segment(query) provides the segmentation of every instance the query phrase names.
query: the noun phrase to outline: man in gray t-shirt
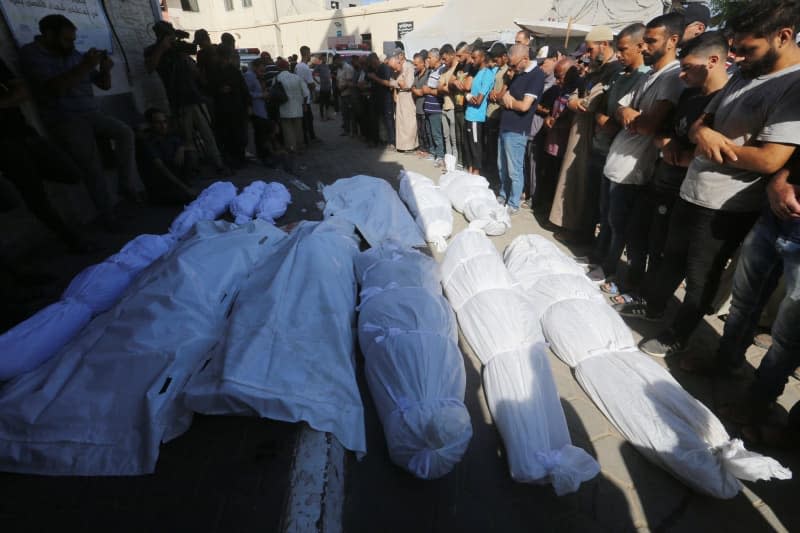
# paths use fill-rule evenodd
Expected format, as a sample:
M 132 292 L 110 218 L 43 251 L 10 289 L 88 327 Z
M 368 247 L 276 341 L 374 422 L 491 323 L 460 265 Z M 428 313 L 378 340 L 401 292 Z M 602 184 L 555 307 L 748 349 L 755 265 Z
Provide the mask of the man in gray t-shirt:
M 722 269 L 739 246 L 758 216 L 758 210 L 765 204 L 764 183 L 786 164 L 800 142 L 800 48 L 796 45 L 794 28 L 786 20 L 770 20 L 771 15 L 764 21 L 756 21 L 754 26 L 770 24 L 780 29 L 752 29 L 754 22 L 746 17 L 730 21 L 735 47 L 744 58 L 739 71 L 709 104 L 706 111 L 690 130 L 690 139 L 697 145 L 696 156 L 689 168 L 671 218 L 665 253 L 657 275 L 658 285 L 647 298 L 646 316 L 658 319 L 682 278 L 686 278 L 686 294 L 671 327 L 654 338 L 645 340 L 639 345 L 642 352 L 662 357 L 684 351 L 690 336 L 708 309 L 717 289 Z M 771 0 L 777 11 L 790 9 L 780 0 Z

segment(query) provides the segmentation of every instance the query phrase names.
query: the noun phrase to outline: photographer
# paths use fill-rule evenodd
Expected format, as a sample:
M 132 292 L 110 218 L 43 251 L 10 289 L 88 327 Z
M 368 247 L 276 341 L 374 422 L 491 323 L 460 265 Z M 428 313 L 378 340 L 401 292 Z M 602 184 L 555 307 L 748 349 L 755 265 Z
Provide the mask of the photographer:
M 93 93 L 92 84 L 105 91 L 111 88 L 110 71 L 114 64 L 106 52 L 92 48 L 83 54 L 75 50 L 76 26 L 63 15 L 47 15 L 39 21 L 40 36 L 20 49 L 20 61 L 23 72 L 29 80 L 39 107 L 41 117 L 54 139 L 88 175 L 86 183 L 95 205 L 108 226 L 116 225 L 111 213 L 115 198 L 114 189 L 105 175 L 99 149 L 94 139 L 101 138 L 114 140 L 114 148 L 121 185 L 137 202 L 143 200 L 143 186 L 136 167 L 134 149 L 135 141 L 133 131 L 120 121 L 100 112 Z
M 209 114 L 205 104 L 205 100 L 198 86 L 199 73 L 190 55 L 196 52 L 196 46 L 180 39 L 188 38 L 189 34 L 183 31 L 177 30 L 168 22 L 160 21 L 152 26 L 158 42 L 144 49 L 145 65 L 148 72 L 157 71 L 165 88 L 172 111 L 177 120 L 187 150 L 194 150 L 193 137 L 195 128 L 199 132 L 209 156 L 218 171 L 223 172 L 225 168 L 211 127 Z

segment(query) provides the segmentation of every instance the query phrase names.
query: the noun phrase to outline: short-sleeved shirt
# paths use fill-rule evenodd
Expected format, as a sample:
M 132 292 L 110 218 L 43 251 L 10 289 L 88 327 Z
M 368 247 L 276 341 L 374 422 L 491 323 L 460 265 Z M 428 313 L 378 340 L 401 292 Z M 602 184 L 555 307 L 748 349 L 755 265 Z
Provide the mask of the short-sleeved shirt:
M 523 112 L 504 108 L 501 113 L 500 126 L 500 132 L 512 132 L 529 135 L 531 130 L 531 124 L 536 108 L 537 103 L 542 94 L 545 80 L 545 73 L 533 62 L 531 68 L 524 72 L 516 74 L 510 82 L 508 93 L 517 100 L 522 100 L 527 96 L 534 96 L 534 101 L 527 112 Z
M 442 113 L 443 107 L 443 98 L 438 95 L 425 94 L 424 99 L 423 108 L 425 113 L 432 114 Z M 444 65 L 437 68 L 430 70 L 428 75 L 427 86 L 433 89 L 438 89 L 441 76 L 445 69 Z
M 314 74 L 318 77 L 319 81 L 319 88 L 320 92 L 325 93 L 331 92 L 332 80 L 330 68 L 326 63 L 319 63 L 314 69 Z
M 260 118 L 267 119 L 268 117 L 264 95 L 264 91 L 256 74 L 251 70 L 244 73 L 244 79 L 251 99 L 252 111 L 253 115 Z
M 700 88 L 687 88 L 682 94 L 673 114 L 670 128 L 666 135 L 683 150 L 693 149 L 694 145 L 689 138 L 689 131 L 692 125 L 703 113 L 708 104 L 719 91 L 704 95 Z M 686 174 L 687 168 L 669 164 L 662 160 L 657 166 L 654 174 L 653 183 L 659 190 L 677 193 L 679 191 Z
M 421 73 L 416 73 L 413 87 L 416 89 L 421 89 L 427 86 L 430 72 L 426 69 Z M 425 96 L 424 95 L 420 96 L 414 96 L 415 106 L 416 110 L 416 114 L 422 115 L 424 112 L 423 108 L 423 104 Z
M 7 138 L 16 137 L 29 128 L 27 122 L 21 111 L 19 106 L 5 108 L 0 108 L 0 138 Z M 10 82 L 18 78 L 0 58 L 0 84 L 6 88 L 0 87 L 0 94 L 4 93 Z
M 651 67 L 642 65 L 639 69 L 631 71 L 620 70 L 611 81 L 606 96 L 606 109 L 602 112 L 610 117 L 610 120 L 616 121 L 616 113 L 619 108 L 619 100 L 625 95 L 632 91 L 635 87 L 646 79 L 646 75 L 649 71 Z M 593 140 L 593 150 L 604 153 L 608 153 L 613 140 L 616 134 L 611 134 L 601 128 L 596 128 Z
M 488 103 L 488 96 L 494 86 L 496 69 L 492 68 L 481 68 L 474 78 L 470 92 L 471 96 L 484 95 L 481 104 L 477 106 L 467 102 L 465 117 L 466 121 L 477 122 L 485 122 L 486 118 Z
M 443 72 L 440 77 L 440 84 L 445 86 L 449 86 L 451 80 L 455 74 L 455 67 L 450 66 L 446 68 Z M 446 111 L 453 110 L 455 106 L 453 98 L 450 93 L 446 93 L 443 97 L 443 110 Z
M 474 77 L 477 72 L 477 68 L 471 64 L 459 64 L 454 72 L 454 76 L 457 80 L 462 82 L 470 77 Z M 465 91 L 452 91 L 452 94 L 455 108 L 463 109 L 465 106 Z
M 612 143 L 604 169 L 604 175 L 614 183 L 640 185 L 645 184 L 651 179 L 658 156 L 658 150 L 654 144 L 652 135 L 642 135 L 624 129 L 617 134 Z M 631 107 L 645 114 L 651 111 L 659 101 L 666 101 L 676 105 L 685 86 L 679 77 L 680 65 L 677 60 L 656 71 L 651 71 L 645 81 L 620 99 L 619 104 L 624 107 Z
M 44 83 L 77 67 L 83 61 L 83 54 L 75 50 L 66 55 L 54 54 L 47 50 L 36 41 L 22 47 L 20 51 L 20 63 L 24 73 L 32 84 L 39 106 L 40 115 L 45 122 L 57 121 L 66 114 L 78 114 L 96 111 L 98 107 L 92 88 L 93 82 L 99 74 L 96 70 L 86 74 L 78 83 L 58 96 L 47 94 L 44 89 Z
M 494 84 L 492 90 L 499 93 L 505 85 L 504 79 L 508 68 L 507 64 L 504 66 L 496 69 L 494 77 Z M 498 102 L 489 102 L 487 109 L 487 118 L 494 120 L 499 120 L 501 107 Z
M 761 142 L 800 145 L 800 63 L 779 71 L 752 79 L 746 79 L 738 72 L 707 106 L 705 112 L 713 116 L 712 128 L 741 146 L 752 140 Z M 718 164 L 702 156 L 696 156 L 690 166 L 681 189 L 681 198 L 691 203 L 711 209 L 738 212 L 757 212 L 764 201 L 765 180 L 762 174 Z

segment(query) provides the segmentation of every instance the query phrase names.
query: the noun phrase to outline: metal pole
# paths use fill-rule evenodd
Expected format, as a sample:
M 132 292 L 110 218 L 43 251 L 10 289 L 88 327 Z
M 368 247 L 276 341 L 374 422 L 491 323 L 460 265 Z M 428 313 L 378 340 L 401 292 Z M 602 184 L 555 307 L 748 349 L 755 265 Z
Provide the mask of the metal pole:
M 279 21 L 279 17 L 277 4 L 277 0 L 273 0 L 273 19 L 277 43 L 278 51 L 277 55 L 283 57 L 283 46 L 281 30 Z

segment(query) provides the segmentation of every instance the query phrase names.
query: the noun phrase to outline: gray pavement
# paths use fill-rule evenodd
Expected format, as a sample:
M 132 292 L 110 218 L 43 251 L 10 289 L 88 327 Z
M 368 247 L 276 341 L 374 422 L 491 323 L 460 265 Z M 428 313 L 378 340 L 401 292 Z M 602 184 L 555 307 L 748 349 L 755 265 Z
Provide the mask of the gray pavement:
M 510 478 L 501 441 L 486 407 L 478 360 L 462 338 L 467 374 L 467 405 L 472 417 L 474 436 L 464 459 L 449 476 L 433 481 L 419 481 L 390 463 L 379 423 L 363 377 L 363 365 L 359 355 L 359 378 L 367 415 L 368 454 L 360 463 L 347 453 L 343 532 L 387 532 L 434 531 L 438 532 L 607 531 L 800 531 L 800 514 L 792 508 L 799 486 L 796 480 L 747 483 L 744 493 L 726 502 L 697 494 L 648 461 L 625 442 L 580 388 L 567 367 L 552 355 L 551 363 L 573 441 L 598 459 L 602 473 L 571 495 L 557 497 L 549 486 L 519 485 Z M 155 475 L 138 478 L 54 478 L 0 474 L 0 517 L 4 531 L 40 531 L 60 527 L 89 531 L 278 531 L 285 502 L 297 426 L 247 418 L 198 417 L 189 433 L 164 446 Z M 409 155 L 372 149 L 349 137 L 340 137 L 338 122 L 315 123 L 320 141 L 302 155 L 297 177 L 310 190 L 299 190 L 292 175 L 251 165 L 233 178 L 239 186 L 258 178 L 285 182 L 293 196 L 293 204 L 279 225 L 320 217 L 318 183 L 326 184 L 358 173 L 383 177 L 395 185 L 398 172 L 404 167 L 436 178 L 440 172 L 430 163 Z M 32 250 L 22 260 L 26 269 L 52 277 L 14 308 L 19 318 L 56 299 L 71 277 L 83 268 L 110 254 L 139 232 L 163 232 L 180 208 L 121 206 L 127 232 L 112 236 L 97 228 L 91 230 L 103 247 L 96 254 L 69 255 L 55 242 L 34 233 Z M 695 377 L 670 368 L 684 387 L 713 410 L 741 394 L 744 385 Z M 551 237 L 528 212 L 519 214 L 509 234 L 493 239 L 500 251 L 517 235 L 535 233 Z M 691 351 L 699 355 L 713 351 L 723 323 L 710 317 L 692 341 Z M 794 470 L 800 469 L 797 451 L 760 449 Z M 800 385 L 793 379 L 780 402 L 786 408 L 800 398 Z M 633 320 L 628 323 L 638 336 L 654 332 L 659 326 Z M 752 346 L 747 357 L 755 365 L 765 352 Z M 456 213 L 454 233 L 466 227 L 466 221 Z M 18 219 L 0 219 L 2 234 Z

